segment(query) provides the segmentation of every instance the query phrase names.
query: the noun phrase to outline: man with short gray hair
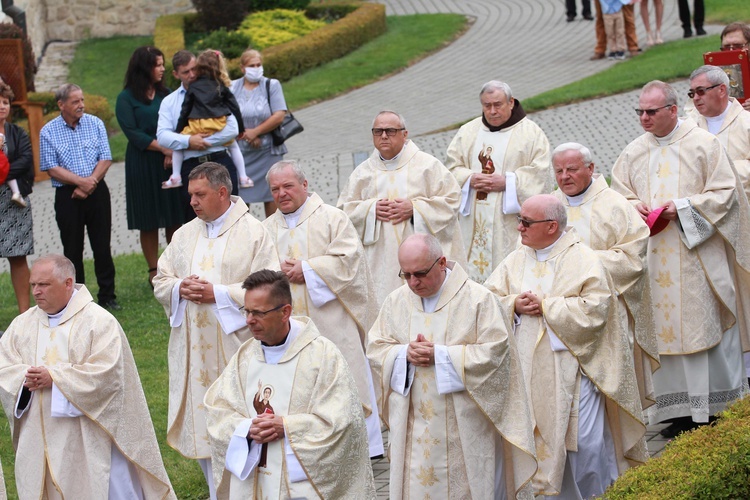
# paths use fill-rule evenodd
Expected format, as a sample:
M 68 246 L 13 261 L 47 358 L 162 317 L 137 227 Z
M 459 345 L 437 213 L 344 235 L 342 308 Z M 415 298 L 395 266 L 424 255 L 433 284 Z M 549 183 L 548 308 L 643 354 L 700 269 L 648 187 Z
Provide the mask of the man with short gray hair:
M 265 177 L 278 210 L 263 222 L 277 248 L 281 269 L 288 277 L 293 298 L 293 315 L 308 316 L 314 321 L 322 335 L 334 342 L 341 351 L 352 372 L 366 419 L 369 440 L 370 456 L 378 456 L 384 453 L 376 396 L 369 367 L 364 352 L 364 341 L 377 313 L 377 305 L 372 278 L 362 244 L 353 225 L 343 211 L 324 203 L 318 194 L 308 192 L 308 182 L 304 172 L 295 160 L 284 160 L 273 165 Z
M 372 135 L 375 148 L 371 156 L 355 169 L 341 193 L 337 205 L 349 216 L 363 243 L 370 268 L 379 273 L 379 279 L 375 281 L 377 301 L 379 307 L 387 295 L 404 283 L 398 276 L 397 247 L 411 233 L 433 234 L 439 241 L 446 255 L 461 263 L 465 262 L 465 254 L 457 219 L 460 191 L 458 184 L 438 159 L 421 151 L 415 143 L 409 139 L 406 124 L 402 116 L 393 111 L 382 111 L 375 117 L 372 127 Z
M 240 198 L 230 195 L 232 184 L 227 168 L 218 163 L 208 162 L 195 167 L 189 174 L 188 192 L 197 217 L 177 230 L 158 262 L 158 271 L 154 281 L 154 294 L 163 306 L 171 327 L 169 346 L 169 402 L 167 443 L 185 457 L 199 460 L 208 484 L 212 499 L 216 497 L 210 463 L 211 452 L 206 425 L 206 412 L 203 399 L 208 387 L 217 378 L 240 345 L 251 337 L 240 310 L 244 298 L 241 283 L 250 273 L 262 269 L 278 269 L 279 265 L 274 246 L 262 224 L 249 213 L 249 209 Z
M 644 462 L 648 457 L 644 438 L 645 432 L 633 365 L 632 348 L 623 325 L 619 320 L 614 287 L 607 271 L 595 252 L 582 243 L 575 230 L 568 227 L 566 209 L 556 196 L 545 194 L 531 197 L 523 203 L 517 225 L 523 246 L 511 253 L 496 269 L 485 285 L 498 296 L 504 313 L 514 319 L 514 332 L 531 409 L 539 468 L 532 481 L 534 495 L 557 495 L 561 498 L 589 498 L 600 495 L 628 467 Z
M 636 110 L 645 133 L 629 144 L 620 155 L 612 170 L 612 189 L 626 197 L 650 227 L 647 262 L 653 299 L 652 310 L 656 328 L 661 366 L 653 375 L 656 403 L 646 410 L 650 423 L 673 422 L 660 433 L 667 438 L 708 422 L 709 418 L 746 393 L 748 384 L 743 370 L 741 339 L 745 340 L 749 330 L 750 271 L 750 251 L 746 236 L 750 233 L 750 208 L 741 184 L 719 139 L 699 127 L 691 119 L 679 120 L 676 93 L 670 85 L 660 81 L 652 81 L 643 87 Z
M 48 173 L 55 188 L 55 215 L 65 256 L 74 263 L 76 271 L 76 283 L 85 284 L 85 278 L 83 262 L 84 234 L 88 234 L 94 258 L 95 270 L 98 286 L 98 303 L 104 307 L 113 310 L 121 309 L 115 298 L 115 268 L 111 252 L 111 205 L 110 194 L 104 178 L 112 162 L 106 129 L 102 121 L 95 116 L 84 113 L 84 94 L 79 86 L 67 83 L 60 86 L 55 95 L 61 114 L 43 127 L 40 134 L 40 170 Z
M 515 247 L 517 242 L 516 219 L 521 203 L 531 196 L 552 191 L 552 179 L 549 161 L 549 141 L 539 126 L 527 118 L 519 100 L 513 98 L 511 89 L 507 83 L 492 80 L 482 87 L 479 97 L 483 110 L 482 115 L 462 126 L 448 147 L 446 165 L 462 187 L 459 219 L 468 261 L 467 272 L 472 280 L 482 283 L 494 269 Z

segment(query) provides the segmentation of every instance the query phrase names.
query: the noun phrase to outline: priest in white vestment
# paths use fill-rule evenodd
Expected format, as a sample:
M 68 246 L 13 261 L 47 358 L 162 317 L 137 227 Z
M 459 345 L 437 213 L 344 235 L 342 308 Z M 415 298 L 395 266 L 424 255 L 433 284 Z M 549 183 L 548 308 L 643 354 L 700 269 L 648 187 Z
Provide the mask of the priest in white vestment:
M 198 217 L 176 231 L 170 243 L 159 259 L 157 275 L 154 280 L 156 298 L 163 305 L 171 327 L 168 355 L 169 365 L 169 398 L 167 443 L 185 457 L 198 460 L 206 478 L 212 498 L 214 493 L 210 463 L 211 452 L 206 424 L 206 415 L 203 399 L 206 391 L 223 370 L 240 345 L 251 337 L 240 310 L 243 301 L 242 282 L 251 272 L 265 268 L 279 269 L 275 246 L 263 225 L 249 213 L 249 209 L 241 199 L 231 196 L 231 181 L 225 167 L 216 163 L 208 162 L 194 168 L 190 173 L 188 190 L 191 196 L 191 204 Z
M 653 376 L 657 403 L 646 410 L 650 423 L 673 419 L 672 425 L 661 431 L 667 438 L 706 422 L 729 403 L 745 394 L 747 386 L 742 359 L 740 336 L 748 333 L 748 308 L 750 275 L 749 206 L 738 177 L 719 139 L 698 127 L 692 119 L 678 120 L 677 95 L 670 85 L 655 80 L 643 87 L 637 111 L 645 133 L 627 146 L 612 169 L 612 188 L 625 196 L 653 228 L 648 247 L 648 265 L 661 367 Z
M 213 470 L 219 499 L 256 499 L 320 498 L 329 499 L 375 499 L 375 490 L 369 456 L 366 426 L 357 387 L 344 357 L 334 343 L 320 334 L 311 319 L 303 316 L 292 317 L 293 300 L 288 280 L 283 272 L 264 270 L 251 274 L 244 282 L 244 311 L 253 339 L 242 345 L 205 396 L 213 458 Z
M 468 261 L 467 271 L 471 279 L 482 284 L 502 260 L 517 247 L 516 217 L 523 202 L 532 195 L 551 192 L 553 185 L 550 164 L 550 147 L 547 137 L 538 125 L 527 118 L 519 100 L 513 98 L 511 88 L 505 82 L 489 81 L 480 90 L 480 101 L 483 111 L 482 115 L 462 126 L 448 147 L 446 165 L 461 186 L 461 199 L 459 219 Z
M 434 236 L 418 234 L 405 239 L 398 251 L 401 273 L 407 284 L 388 296 L 368 337 L 367 354 L 383 394 L 382 411 L 389 428 L 390 499 L 497 499 L 532 498 L 530 482 L 536 468 L 530 418 L 515 341 L 508 334 L 510 325 L 496 297 L 469 278 L 461 266 L 447 260 Z
M 15 449 L 15 477 L 19 498 L 67 498 L 120 500 L 176 498 L 165 470 L 135 363 L 127 339 L 118 322 L 110 313 L 95 303 L 85 285 L 75 284 L 75 269 L 71 261 L 61 255 L 49 255 L 37 259 L 31 267 L 30 284 L 37 305 L 15 319 L 0 340 L 0 399 L 8 419 Z
M 614 287 L 607 271 L 595 252 L 581 242 L 573 228 L 565 229 L 567 220 L 565 208 L 553 195 L 536 195 L 525 201 L 517 220 L 522 246 L 503 261 L 486 283 L 486 287 L 499 296 L 504 313 L 514 318 L 515 333 L 529 399 L 539 468 L 533 482 L 534 494 L 571 499 L 588 498 L 599 495 L 628 467 L 642 463 L 647 459 L 644 424 L 633 363 L 632 349 L 624 325 L 619 319 Z
M 304 172 L 296 161 L 290 160 L 274 164 L 265 175 L 278 210 L 263 222 L 278 250 L 281 268 L 290 281 L 293 299 L 293 315 L 310 317 L 322 335 L 334 342 L 344 356 L 354 376 L 367 421 L 370 456 L 381 456 L 384 452 L 376 395 L 369 366 L 364 351 L 364 340 L 377 312 L 377 307 L 373 282 L 361 242 L 351 222 L 343 211 L 326 204 L 316 193 L 308 194 L 308 182 Z
M 636 375 L 642 407 L 646 408 L 654 402 L 652 374 L 659 366 L 659 356 L 652 313 L 651 292 L 646 263 L 646 253 L 650 229 L 634 208 L 623 196 L 609 188 L 603 176 L 594 173 L 595 169 L 590 150 L 579 143 L 564 143 L 555 148 L 552 155 L 552 162 L 558 189 L 552 193 L 565 205 L 567 213 L 567 224 L 575 229 L 582 242 L 594 250 L 613 280 L 618 300 L 618 315 L 628 333 L 633 349 Z
M 402 285 L 403 281 L 398 276 L 397 250 L 402 241 L 412 233 L 432 234 L 438 239 L 446 256 L 461 263 L 466 263 L 465 254 L 457 218 L 460 194 L 460 188 L 443 164 L 438 159 L 422 151 L 409 139 L 404 118 L 393 111 L 382 111 L 375 117 L 372 130 L 375 149 L 370 157 L 355 169 L 341 193 L 336 205 L 349 216 L 363 243 L 370 269 L 379 275 L 375 283 L 378 308 L 389 293 Z

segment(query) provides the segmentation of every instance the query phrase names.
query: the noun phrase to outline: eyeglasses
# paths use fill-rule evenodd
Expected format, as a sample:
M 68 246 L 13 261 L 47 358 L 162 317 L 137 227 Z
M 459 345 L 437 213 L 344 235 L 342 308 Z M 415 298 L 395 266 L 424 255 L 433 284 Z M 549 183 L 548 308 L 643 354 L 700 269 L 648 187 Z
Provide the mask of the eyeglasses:
M 425 271 L 416 272 L 412 273 L 407 272 L 399 271 L 398 275 L 401 279 L 408 280 L 414 277 L 418 279 L 423 279 L 427 276 L 434 266 L 443 256 L 437 258 L 430 267 L 430 268 Z
M 709 87 L 698 87 L 694 89 L 690 89 L 687 93 L 688 97 L 692 99 L 697 94 L 698 96 L 702 96 L 708 91 L 721 85 L 722 84 L 716 84 Z
M 746 49 L 749 45 L 750 47 L 750 43 L 747 43 L 743 44 L 733 44 L 723 45 L 720 47 L 722 51 L 739 50 Z
M 281 309 L 290 304 L 282 304 L 266 311 L 249 310 L 249 311 L 242 307 L 240 310 L 244 317 L 252 316 L 260 320 L 264 319 L 267 315 L 273 312 Z
M 667 108 L 673 106 L 671 105 L 665 105 L 658 108 L 652 109 L 643 109 L 635 108 L 634 110 L 639 117 L 643 115 L 645 113 L 650 117 L 652 117 L 661 109 Z
M 517 217 L 518 223 L 519 223 L 524 226 L 522 227 L 528 228 L 532 225 L 536 223 L 547 222 L 551 222 L 555 220 L 553 219 L 535 220 L 529 220 L 525 219 L 518 215 L 515 217 Z
M 397 132 L 405 130 L 405 128 L 372 128 L 371 130 L 373 136 L 381 136 L 385 132 L 387 136 L 391 137 L 396 135 Z

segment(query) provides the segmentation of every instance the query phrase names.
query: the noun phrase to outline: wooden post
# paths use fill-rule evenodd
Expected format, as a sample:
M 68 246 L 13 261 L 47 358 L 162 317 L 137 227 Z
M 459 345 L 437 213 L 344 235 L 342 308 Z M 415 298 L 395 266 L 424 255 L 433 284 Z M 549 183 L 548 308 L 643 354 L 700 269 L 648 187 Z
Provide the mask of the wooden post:
M 25 102 L 16 103 L 21 106 L 26 113 L 28 118 L 29 134 L 31 142 L 33 155 L 35 175 L 34 180 L 37 182 L 50 179 L 49 175 L 45 172 L 40 172 L 40 132 L 43 126 L 43 109 L 45 104 L 42 102 L 35 102 L 25 101 Z

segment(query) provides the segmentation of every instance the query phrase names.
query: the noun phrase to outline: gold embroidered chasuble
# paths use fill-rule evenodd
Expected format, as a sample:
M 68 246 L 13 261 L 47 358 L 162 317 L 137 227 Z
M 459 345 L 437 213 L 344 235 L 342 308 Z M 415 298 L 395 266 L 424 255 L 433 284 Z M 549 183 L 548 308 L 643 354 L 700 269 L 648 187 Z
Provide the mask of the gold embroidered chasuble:
M 567 207 L 568 225 L 575 228 L 582 242 L 593 249 L 610 275 L 618 294 L 618 305 L 622 319 L 633 344 L 636 374 L 642 407 L 650 406 L 654 401 L 652 373 L 659 368 L 659 355 L 652 312 L 651 291 L 646 262 L 649 229 L 635 209 L 623 196 L 609 188 L 603 176 L 595 175 L 591 185 L 585 193 L 579 206 L 571 206 L 567 196 L 559 189 L 552 193 Z
M 344 212 L 324 203 L 318 195 L 313 192 L 307 200 L 296 227 L 290 230 L 282 213 L 278 210 L 263 223 L 276 245 L 280 260 L 293 259 L 305 260 L 338 298 L 319 307 L 315 307 L 308 294 L 306 284 L 291 284 L 293 296 L 293 314 L 310 317 L 323 335 L 337 345 L 347 361 L 357 384 L 359 395 L 367 416 L 371 413 L 371 406 L 364 350 L 365 336 L 371 325 L 377 312 L 374 286 L 362 245 L 352 224 Z
M 212 304 L 196 304 L 188 301 L 181 325 L 171 329 L 168 354 L 170 375 L 167 443 L 187 458 L 202 459 L 211 457 L 203 398 L 209 386 L 218 376 L 241 344 L 253 336 L 246 327 L 228 334 L 223 331 L 212 309 Z M 244 292 L 240 285 L 250 273 L 264 269 L 279 270 L 279 263 L 272 240 L 262 224 L 249 213 L 247 205 L 239 198 L 231 197 L 235 203 L 216 238 L 207 238 L 206 223 L 197 218 L 181 227 L 174 235 L 172 241 L 159 259 L 157 276 L 154 280 L 156 298 L 164 307 L 168 318 L 171 314 L 172 289 L 193 273 L 212 283 L 226 285 L 231 297 L 240 307 L 244 302 Z
M 280 360 L 279 365 L 296 362 L 287 413 L 284 417 L 284 431 L 294 453 L 318 496 L 322 498 L 350 498 L 375 499 L 375 491 L 369 455 L 365 422 L 355 383 L 347 364 L 340 352 L 332 342 L 322 336 L 309 318 L 295 317 L 304 327 Z M 212 464 L 218 498 L 261 498 L 255 495 L 258 468 L 244 481 L 240 481 L 225 469 L 226 450 L 233 433 L 239 424 L 254 414 L 250 401 L 257 390 L 257 386 L 247 387 L 249 372 L 263 373 L 267 367 L 260 342 L 252 340 L 241 346 L 224 371 L 206 394 L 205 402 L 208 408 L 208 426 L 212 444 Z M 286 474 L 286 465 L 282 462 L 281 498 L 287 498 L 295 483 L 289 483 Z
M 750 233 L 750 207 L 739 180 L 720 141 L 710 133 L 699 128 L 691 119 L 686 119 L 679 127 L 666 145 L 661 145 L 651 133 L 644 134 L 627 146 L 614 165 L 612 172 L 612 188 L 622 194 L 634 205 L 642 202 L 651 207 L 658 207 L 670 200 L 687 199 L 694 210 L 716 229 L 715 233 L 690 250 L 682 241 L 677 224 L 671 221 L 662 232 L 648 239 L 648 264 L 660 356 L 690 354 L 707 350 L 719 344 L 725 332 L 737 322 L 744 351 L 750 350 L 750 249 L 747 238 Z
M 57 326 L 51 327 L 46 313 L 36 306 L 14 319 L 0 342 L 0 399 L 8 418 L 16 452 L 16 484 L 20 498 L 41 498 L 45 496 L 45 476 L 47 472 L 65 498 L 107 498 L 109 489 L 109 471 L 112 446 L 116 446 L 137 474 L 146 499 L 176 498 L 165 470 L 135 363 L 126 337 L 116 319 L 108 312 L 97 305 L 84 285 L 76 285 L 78 292 L 72 297 Z M 51 417 L 51 388 L 35 391 L 27 411 L 18 419 L 13 415 L 26 372 L 31 366 L 45 366 L 62 395 L 85 416 L 77 417 Z
M 523 498 L 530 495 L 529 482 L 536 468 L 529 415 L 515 343 L 508 335 L 509 324 L 495 297 L 470 279 L 458 264 L 450 263 L 452 270 L 444 285 L 434 313 L 424 313 L 421 299 L 405 285 L 389 295 L 369 335 L 367 352 L 376 380 L 384 396 L 381 413 L 389 426 L 390 498 L 493 498 L 496 468 L 501 452 L 508 498 Z M 453 366 L 465 386 L 465 390 L 444 395 L 438 394 L 435 383 L 435 368 L 418 367 L 409 393 L 405 397 L 392 390 L 390 384 L 396 358 L 401 347 L 416 339 L 420 333 L 435 342 L 446 346 Z
M 561 489 L 567 451 L 577 451 L 579 370 L 583 372 L 605 397 L 606 416 L 615 445 L 619 473 L 648 459 L 643 418 L 633 364 L 632 350 L 627 333 L 619 320 L 612 281 L 594 251 L 581 243 L 574 229 L 569 229 L 555 244 L 546 261 L 538 261 L 535 250 L 524 246 L 513 252 L 504 260 L 485 284 L 491 291 L 499 296 L 504 312 L 511 317 L 514 313 L 516 296 L 529 289 L 542 299 L 543 316 L 520 316 L 521 322 L 515 333 L 530 401 L 539 469 L 533 480 L 535 494 L 557 495 Z M 548 327 L 568 350 L 552 351 Z
M 519 205 L 533 195 L 550 192 L 554 184 L 550 160 L 550 147 L 547 137 L 538 125 L 526 117 L 514 125 L 498 132 L 490 132 L 479 117 L 462 126 L 448 147 L 446 165 L 462 187 L 473 173 L 483 172 L 479 157 L 481 152 L 486 152 L 488 147 L 492 148 L 490 154 L 496 174 L 514 173 L 516 177 L 516 191 Z M 471 214 L 467 216 L 458 215 L 468 258 L 468 275 L 476 281 L 483 282 L 506 256 L 516 248 L 518 240 L 516 213 L 503 214 L 504 193 L 489 193 L 486 201 L 476 200 L 477 193 L 472 191 Z
M 750 115 L 735 98 L 730 97 L 730 107 L 716 136 L 726 150 L 739 176 L 746 195 L 750 195 Z M 701 129 L 708 130 L 707 120 L 693 107 L 687 115 L 694 120 Z
M 400 269 L 397 258 L 398 245 L 413 232 L 432 234 L 438 239 L 446 256 L 461 263 L 466 261 L 457 215 L 460 198 L 460 189 L 455 180 L 439 160 L 419 150 L 412 140 L 408 140 L 400 154 L 396 168 L 390 171 L 380 158 L 377 150 L 364 162 L 355 169 L 341 193 L 336 206 L 343 210 L 351 220 L 363 243 L 370 270 L 379 277 L 375 282 L 377 302 L 380 306 L 389 293 L 404 283 L 397 275 Z M 376 221 L 375 216 L 375 204 L 379 199 L 408 198 L 413 204 L 414 213 L 413 223 L 407 220 L 398 224 Z

